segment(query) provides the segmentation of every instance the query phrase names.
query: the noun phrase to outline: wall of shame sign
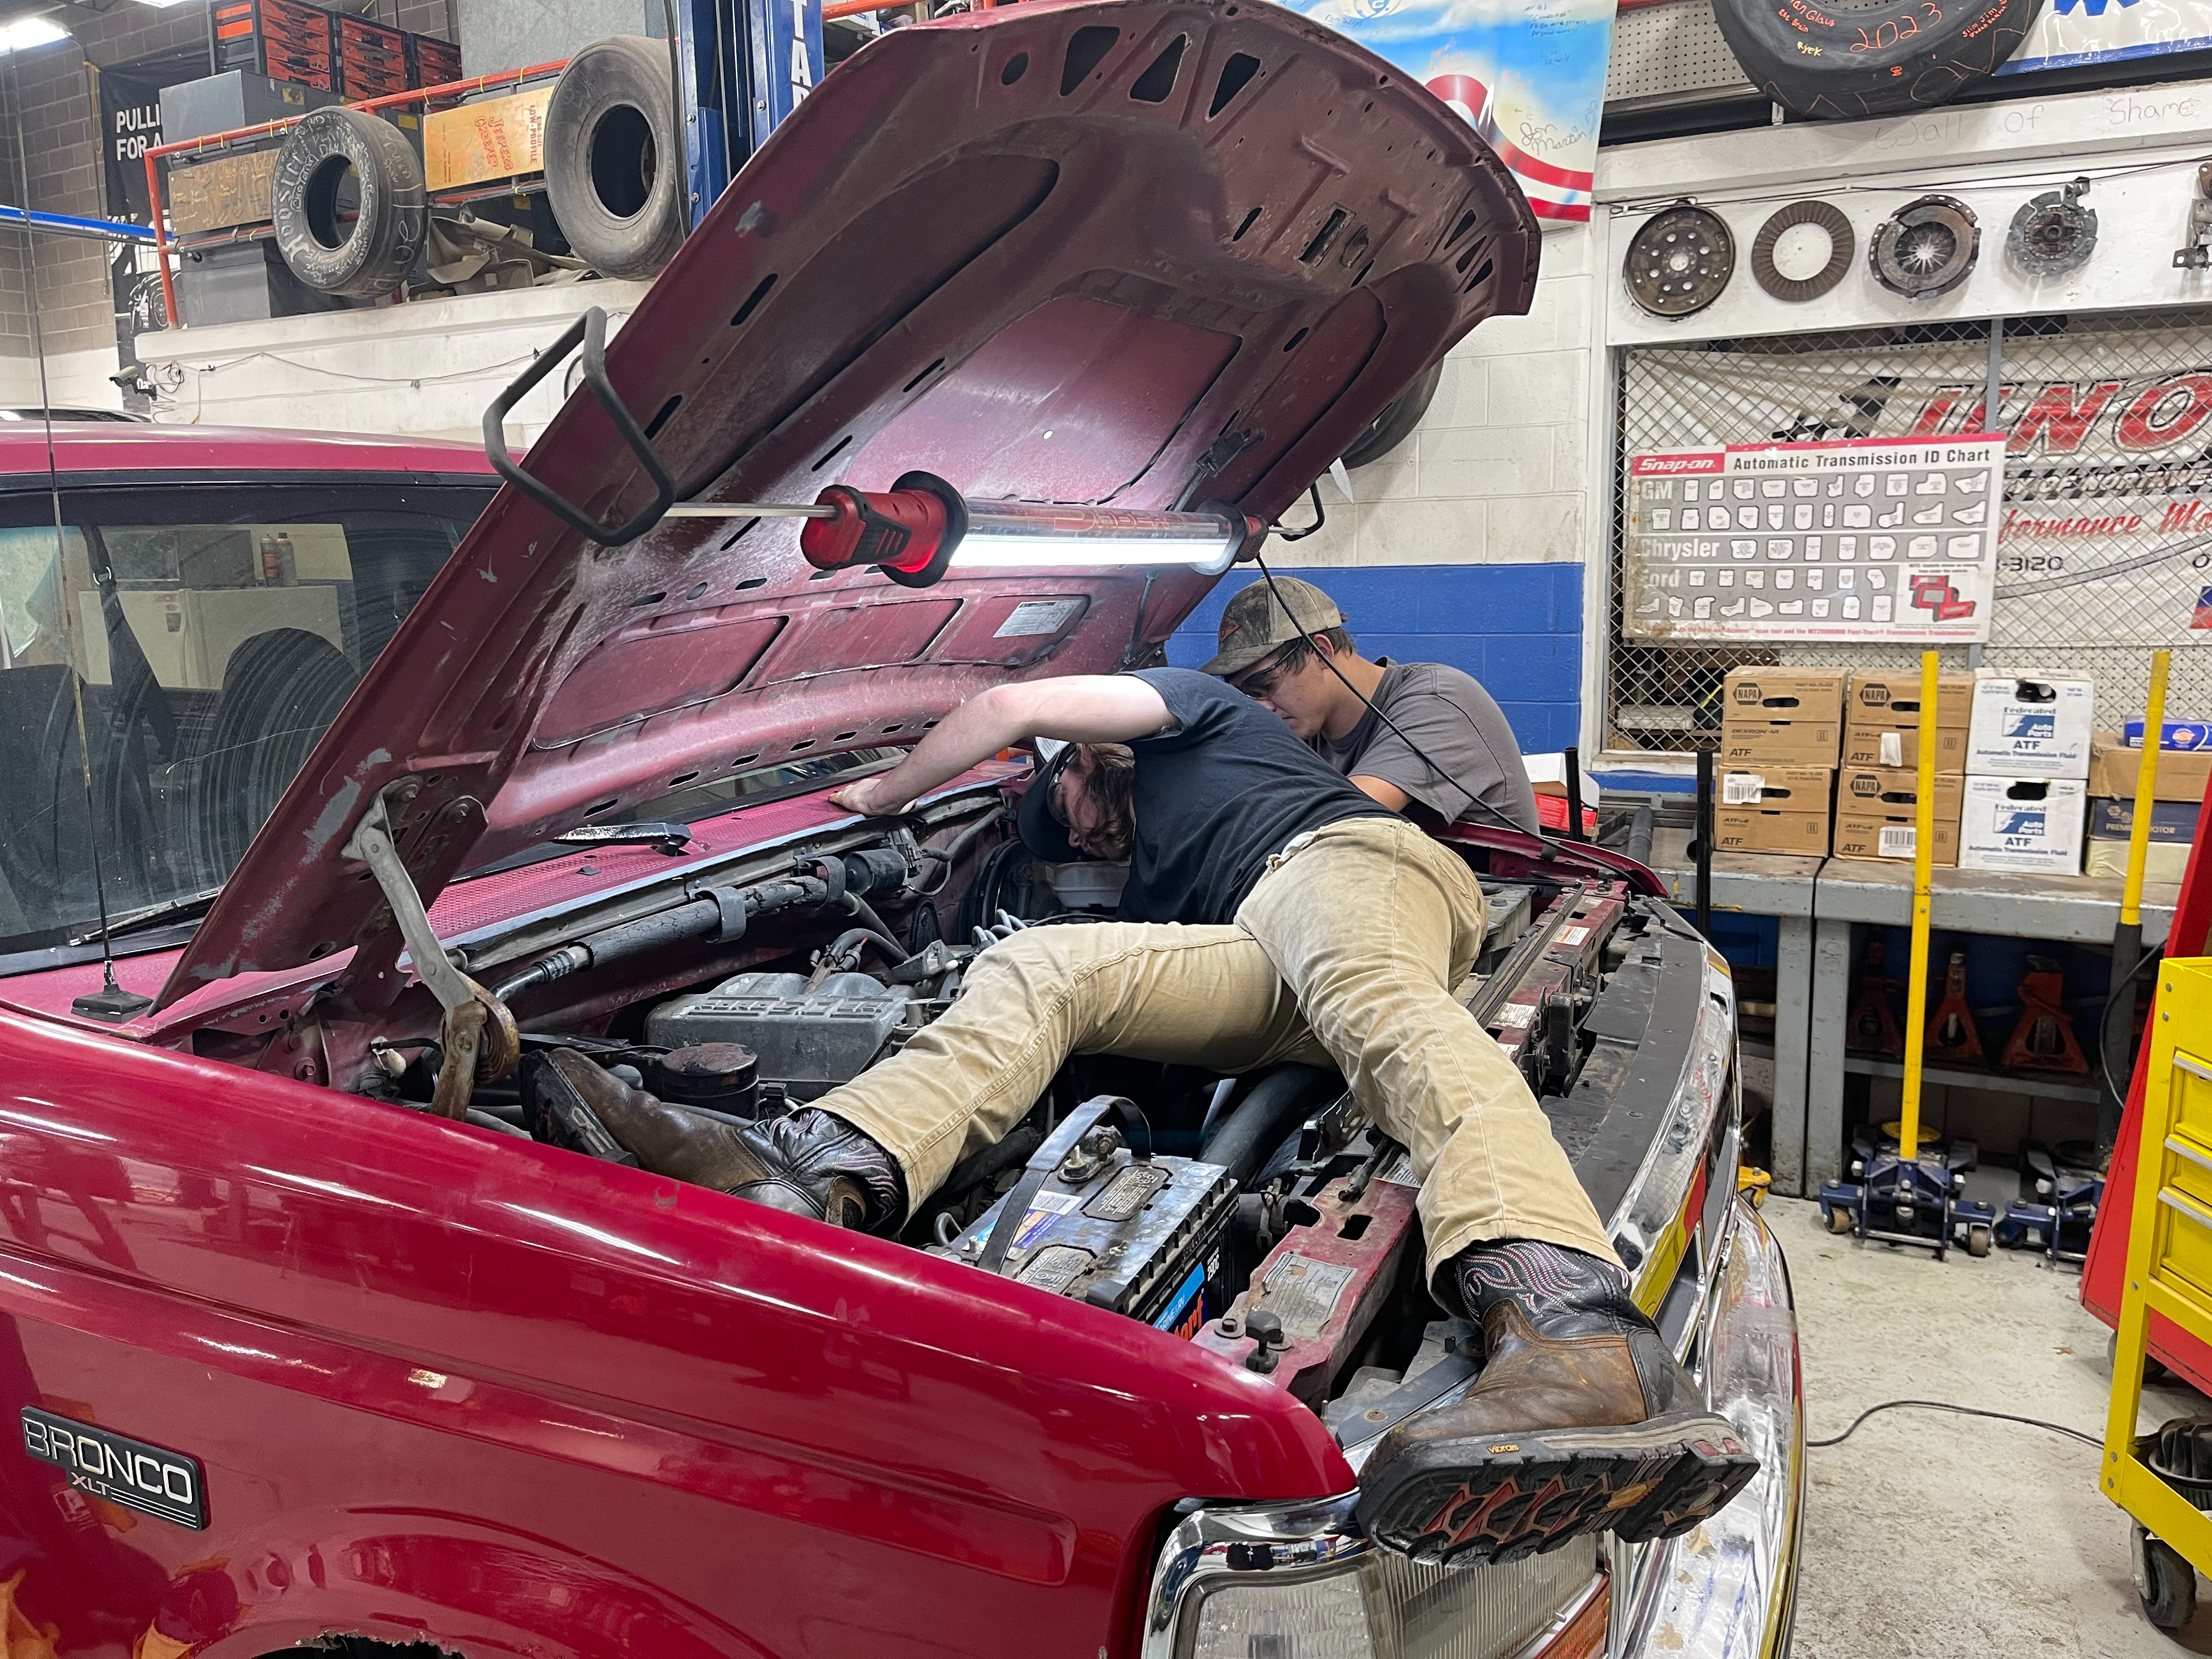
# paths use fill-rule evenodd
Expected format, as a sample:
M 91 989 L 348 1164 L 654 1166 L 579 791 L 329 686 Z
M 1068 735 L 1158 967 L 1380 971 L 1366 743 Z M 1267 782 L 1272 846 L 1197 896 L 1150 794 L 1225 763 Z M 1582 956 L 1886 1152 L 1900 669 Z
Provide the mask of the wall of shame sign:
M 1628 457 L 1629 509 L 1623 565 L 1624 634 L 1645 640 L 1865 640 L 1923 643 L 1985 642 L 1989 637 L 2005 440 L 1979 437 L 1944 439 L 1858 439 L 1634 453 Z

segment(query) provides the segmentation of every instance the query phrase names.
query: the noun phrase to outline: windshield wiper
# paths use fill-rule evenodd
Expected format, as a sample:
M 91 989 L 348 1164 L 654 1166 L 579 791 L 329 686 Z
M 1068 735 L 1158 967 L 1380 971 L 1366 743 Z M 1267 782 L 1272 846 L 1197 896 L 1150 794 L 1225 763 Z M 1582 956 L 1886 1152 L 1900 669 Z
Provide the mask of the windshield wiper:
M 113 917 L 103 927 L 70 938 L 66 942 L 69 946 L 79 946 L 170 922 L 199 917 L 210 908 L 222 890 L 218 887 Z
M 679 855 L 692 839 L 689 826 L 679 823 L 647 822 L 592 826 L 578 826 L 552 838 L 555 843 L 567 846 L 650 845 L 666 855 Z

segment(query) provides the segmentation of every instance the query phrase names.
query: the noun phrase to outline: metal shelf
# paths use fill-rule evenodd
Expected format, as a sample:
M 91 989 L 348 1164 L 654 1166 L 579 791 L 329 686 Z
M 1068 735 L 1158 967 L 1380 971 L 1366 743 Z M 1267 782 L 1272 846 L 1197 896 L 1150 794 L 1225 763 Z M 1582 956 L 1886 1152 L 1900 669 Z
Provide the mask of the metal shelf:
M 1934 1086 L 1972 1088 L 1995 1092 L 2094 1103 L 2100 1099 L 2102 1091 L 2095 1084 L 2061 1079 L 2060 1074 L 2029 1074 L 1923 1065 L 1923 1082 Z M 1895 1079 L 1903 1077 L 1902 1063 L 1847 1054 L 1843 1066 L 1847 1073 Z

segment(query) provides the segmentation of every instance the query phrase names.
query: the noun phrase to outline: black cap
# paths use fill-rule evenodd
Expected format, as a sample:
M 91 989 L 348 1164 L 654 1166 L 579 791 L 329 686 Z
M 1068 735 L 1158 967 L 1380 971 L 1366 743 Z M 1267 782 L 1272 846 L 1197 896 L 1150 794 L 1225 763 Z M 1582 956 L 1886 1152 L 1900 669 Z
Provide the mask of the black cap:
M 1085 857 L 1070 842 L 1066 829 L 1052 814 L 1048 800 L 1054 783 L 1075 751 L 1074 744 L 1063 744 L 1052 757 L 1037 767 L 1035 776 L 1017 810 L 1018 836 L 1024 848 L 1039 860 L 1054 864 L 1077 862 Z

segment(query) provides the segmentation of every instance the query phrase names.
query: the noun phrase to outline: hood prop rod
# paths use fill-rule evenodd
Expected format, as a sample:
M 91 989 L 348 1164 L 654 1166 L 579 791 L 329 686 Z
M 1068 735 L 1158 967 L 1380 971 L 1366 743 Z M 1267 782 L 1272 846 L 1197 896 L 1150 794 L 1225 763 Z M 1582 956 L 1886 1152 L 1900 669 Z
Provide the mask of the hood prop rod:
M 476 1082 L 502 1076 L 519 1059 L 520 1042 L 514 1021 L 504 1005 L 457 968 L 438 939 L 416 887 L 398 851 L 391 827 L 389 803 L 406 804 L 419 792 L 419 781 L 407 778 L 376 795 L 341 853 L 343 857 L 367 863 L 384 896 L 410 954 L 415 974 L 443 1009 L 440 1040 L 443 1058 L 433 1095 L 433 1111 L 455 1121 L 464 1117 Z

